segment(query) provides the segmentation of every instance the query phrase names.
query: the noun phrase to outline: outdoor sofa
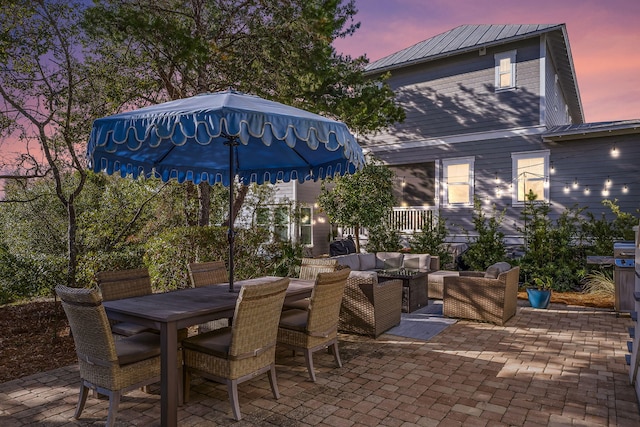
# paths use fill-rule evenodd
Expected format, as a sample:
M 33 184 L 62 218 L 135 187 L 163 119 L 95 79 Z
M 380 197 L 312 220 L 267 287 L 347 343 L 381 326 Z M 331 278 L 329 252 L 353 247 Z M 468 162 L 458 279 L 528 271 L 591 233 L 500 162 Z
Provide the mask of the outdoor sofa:
M 332 259 L 336 259 L 340 265 L 349 267 L 353 271 L 374 271 L 405 268 L 406 269 L 417 270 L 429 272 L 438 270 L 440 267 L 439 257 L 428 254 L 419 254 L 396 252 L 378 252 L 376 253 L 354 253 L 332 257 Z

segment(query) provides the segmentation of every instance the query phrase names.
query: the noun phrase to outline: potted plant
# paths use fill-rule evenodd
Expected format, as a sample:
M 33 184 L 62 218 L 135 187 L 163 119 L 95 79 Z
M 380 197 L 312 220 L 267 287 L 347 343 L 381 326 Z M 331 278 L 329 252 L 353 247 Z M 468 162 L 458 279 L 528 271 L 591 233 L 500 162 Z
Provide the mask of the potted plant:
M 552 278 L 548 276 L 540 277 L 533 278 L 534 287 L 527 287 L 526 289 L 529 302 L 532 307 L 544 309 L 548 308 L 550 302 L 553 282 Z

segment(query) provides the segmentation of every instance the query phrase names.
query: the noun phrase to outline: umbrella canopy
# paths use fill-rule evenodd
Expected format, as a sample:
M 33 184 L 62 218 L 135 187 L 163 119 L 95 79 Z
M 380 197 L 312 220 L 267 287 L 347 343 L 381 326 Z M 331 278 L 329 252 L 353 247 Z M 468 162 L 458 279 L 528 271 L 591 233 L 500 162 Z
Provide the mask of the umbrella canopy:
M 233 218 L 233 186 L 228 185 L 238 179 L 244 184 L 297 180 L 301 182 L 326 178 L 353 172 L 364 166 L 364 154 L 345 124 L 313 113 L 251 95 L 230 90 L 221 92 L 203 94 L 94 120 L 87 151 L 89 168 L 110 174 L 117 173 L 124 177 L 158 177 L 165 181 L 221 183 L 230 188 L 229 215 Z M 229 287 L 233 291 L 233 224 L 229 226 Z

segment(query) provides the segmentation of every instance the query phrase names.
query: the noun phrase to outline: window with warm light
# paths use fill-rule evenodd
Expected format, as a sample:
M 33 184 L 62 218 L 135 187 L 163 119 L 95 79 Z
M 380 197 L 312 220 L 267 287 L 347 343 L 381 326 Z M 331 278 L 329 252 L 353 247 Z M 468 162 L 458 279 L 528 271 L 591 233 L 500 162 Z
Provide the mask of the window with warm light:
M 256 209 L 255 220 L 257 226 L 271 231 L 274 239 L 278 241 L 286 241 L 297 238 L 299 243 L 306 245 L 312 245 L 313 241 L 313 212 L 311 207 L 300 207 L 297 213 L 298 217 L 294 218 L 289 205 L 271 205 Z M 298 236 L 291 235 L 291 232 L 296 230 L 297 227 Z
M 304 245 L 311 245 L 313 241 L 312 238 L 312 211 L 310 207 L 301 207 L 300 212 L 299 227 L 300 243 Z
M 495 62 L 495 90 L 498 91 L 512 89 L 516 87 L 516 50 L 500 53 L 494 56 Z
M 516 190 L 513 194 L 513 205 L 525 203 L 528 192 L 532 191 L 536 196 L 536 201 L 548 201 L 549 197 L 549 150 L 543 150 L 543 151 L 512 153 L 512 162 L 513 180 Z
M 473 205 L 474 162 L 474 157 L 465 157 L 467 158 L 448 159 L 442 161 L 443 165 L 444 201 L 445 205 Z

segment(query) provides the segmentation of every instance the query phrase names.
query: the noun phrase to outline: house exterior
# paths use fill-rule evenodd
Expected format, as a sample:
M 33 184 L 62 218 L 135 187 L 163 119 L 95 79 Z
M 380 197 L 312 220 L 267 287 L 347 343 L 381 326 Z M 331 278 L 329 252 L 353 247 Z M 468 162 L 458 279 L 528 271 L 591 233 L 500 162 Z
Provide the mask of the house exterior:
M 468 233 L 473 234 L 472 214 L 474 197 L 506 214 L 502 226 L 509 243 L 519 243 L 520 216 L 526 194 L 530 189 L 542 200 L 549 202 L 554 216 L 575 205 L 586 208 L 598 216 L 611 214 L 602 204 L 603 199 L 616 200 L 623 212 L 637 213 L 640 203 L 640 120 L 586 123 L 565 24 L 551 25 L 464 25 L 435 36 L 369 64 L 365 73 L 372 77 L 388 72 L 392 75 L 389 81 L 406 113 L 406 120 L 380 133 L 360 137 L 359 142 L 372 154 L 396 171 L 396 212 L 404 221 L 426 211 L 445 218 L 452 241 L 466 242 Z M 327 253 L 330 224 L 315 209 L 312 215 L 312 254 Z M 293 198 L 313 204 L 319 185 L 306 183 L 290 189 Z M 407 231 L 420 227 L 413 223 L 398 227 Z

